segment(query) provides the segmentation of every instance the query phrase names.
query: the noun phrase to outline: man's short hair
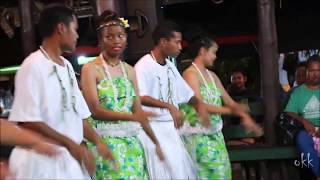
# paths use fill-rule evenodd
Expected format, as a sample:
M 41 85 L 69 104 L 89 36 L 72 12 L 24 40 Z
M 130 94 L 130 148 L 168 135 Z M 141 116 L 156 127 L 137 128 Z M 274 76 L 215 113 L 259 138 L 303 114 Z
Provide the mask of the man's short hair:
M 70 22 L 72 22 L 75 14 L 72 9 L 60 4 L 54 4 L 47 7 L 41 12 L 39 24 L 38 23 L 39 29 L 39 33 L 42 39 L 43 38 L 50 37 L 53 33 L 56 27 L 59 23 L 63 23 L 67 26 L 69 26 Z
M 245 77 L 247 77 L 247 74 L 245 70 L 243 70 L 243 68 L 238 66 L 232 69 L 232 75 L 237 72 L 240 73 Z
M 181 30 L 179 26 L 175 23 L 171 21 L 165 21 L 163 22 L 158 24 L 154 30 L 152 35 L 154 43 L 157 45 L 159 43 L 161 38 L 165 38 L 169 39 L 169 38 L 173 37 L 173 32 L 181 32 Z
M 309 67 L 312 63 L 316 62 L 320 63 L 320 56 L 316 54 L 311 56 L 310 56 L 307 61 L 306 64 L 306 68 L 310 68 Z

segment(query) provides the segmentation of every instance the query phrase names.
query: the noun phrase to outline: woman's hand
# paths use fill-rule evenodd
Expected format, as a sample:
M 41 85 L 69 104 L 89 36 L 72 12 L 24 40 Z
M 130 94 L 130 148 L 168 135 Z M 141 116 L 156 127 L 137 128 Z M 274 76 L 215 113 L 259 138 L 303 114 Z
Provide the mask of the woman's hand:
M 109 160 L 112 162 L 115 169 L 116 170 L 118 170 L 118 166 L 113 155 L 111 150 L 110 149 L 106 147 L 106 145 L 101 142 L 97 144 L 96 147 L 98 152 L 104 159 Z
M 245 127 L 248 133 L 249 132 L 254 132 L 258 138 L 259 137 L 262 136 L 264 132 L 263 133 L 263 128 L 261 127 L 256 123 L 254 121 L 250 116 L 246 116 L 242 118 L 242 123 Z
M 133 118 L 133 120 L 142 124 L 147 122 L 149 121 L 148 118 L 153 117 L 157 116 L 156 115 L 155 113 L 141 110 L 138 111 L 132 114 Z
M 207 108 L 205 104 L 201 102 L 200 102 L 197 107 L 198 108 L 196 108 L 199 119 L 202 126 L 206 128 L 209 128 L 211 124 L 208 111 L 207 112 Z

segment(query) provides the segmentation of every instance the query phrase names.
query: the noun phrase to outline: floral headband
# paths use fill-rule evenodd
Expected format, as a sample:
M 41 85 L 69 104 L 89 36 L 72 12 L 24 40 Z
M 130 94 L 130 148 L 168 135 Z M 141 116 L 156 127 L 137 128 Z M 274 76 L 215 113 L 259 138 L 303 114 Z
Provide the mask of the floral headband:
M 126 29 L 127 28 L 131 27 L 130 26 L 128 22 L 129 21 L 123 18 L 118 18 L 120 22 L 115 21 L 111 21 L 103 24 L 98 27 L 97 30 L 97 31 L 105 27 L 110 26 L 121 26 Z

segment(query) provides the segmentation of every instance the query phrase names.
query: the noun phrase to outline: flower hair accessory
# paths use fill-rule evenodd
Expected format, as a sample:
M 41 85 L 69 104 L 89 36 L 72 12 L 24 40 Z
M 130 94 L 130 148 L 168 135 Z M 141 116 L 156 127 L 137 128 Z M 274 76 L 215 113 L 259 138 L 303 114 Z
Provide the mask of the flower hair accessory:
M 120 22 L 121 21 L 124 28 L 129 28 L 130 26 L 128 20 L 123 18 L 119 18 Z
M 105 27 L 110 26 L 121 26 L 126 29 L 127 28 L 131 27 L 130 26 L 128 22 L 129 21 L 123 18 L 119 18 L 117 19 L 121 22 L 115 21 L 110 21 L 106 23 L 100 25 L 97 29 L 98 30 L 99 30 Z

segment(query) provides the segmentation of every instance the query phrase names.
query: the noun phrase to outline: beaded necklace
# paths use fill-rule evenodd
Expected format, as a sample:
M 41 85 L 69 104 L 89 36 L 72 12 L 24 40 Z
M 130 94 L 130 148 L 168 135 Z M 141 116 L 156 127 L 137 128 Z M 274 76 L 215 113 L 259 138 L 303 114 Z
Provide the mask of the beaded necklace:
M 130 93 L 129 86 L 130 84 L 127 73 L 125 70 L 125 69 L 124 65 L 122 61 L 120 61 L 121 70 L 123 75 L 125 79 L 125 91 L 126 95 L 125 99 L 124 104 L 121 108 L 120 106 L 118 96 L 119 96 L 119 92 L 112 80 L 112 77 L 110 73 L 106 62 L 102 54 L 100 54 L 100 59 L 101 59 L 104 70 L 107 76 L 107 79 L 112 88 L 114 103 L 115 101 L 115 111 L 120 112 L 126 111 L 126 109 L 129 105 L 130 101 L 130 97 L 129 99 Z
M 168 103 L 173 104 L 172 93 L 172 88 L 173 84 L 171 79 L 169 75 L 170 71 L 172 72 L 174 76 L 175 76 L 174 72 L 170 65 L 168 63 L 167 68 L 167 69 L 166 73 L 167 71 L 168 84 L 168 88 L 167 88 L 168 90 L 167 95 L 168 93 L 167 100 L 168 101 L 165 101 L 163 95 L 162 91 L 162 87 L 161 78 L 158 76 L 157 76 L 159 84 L 159 100 L 163 102 L 167 102 Z M 152 51 L 151 50 L 150 54 L 153 60 L 157 62 L 155 57 Z
M 69 111 L 67 93 L 66 89 L 63 84 L 60 76 L 57 69 L 57 65 L 53 65 L 53 71 L 49 74 L 52 75 L 56 75 L 57 78 L 61 89 L 61 109 L 63 113 L 62 114 L 62 119 L 64 119 L 64 112 Z M 73 78 L 72 78 L 69 66 L 66 64 L 69 80 L 70 86 L 71 102 L 72 108 L 75 113 L 79 113 L 78 112 L 76 108 L 76 104 L 75 89 L 74 90 L 75 82 Z M 54 62 L 43 48 L 44 47 L 40 46 L 40 50 L 46 58 L 46 59 Z
M 207 80 L 204 77 L 200 70 L 196 65 L 197 64 L 193 63 L 192 64 L 195 68 L 199 74 L 205 86 L 207 97 L 208 95 L 208 100 L 209 102 L 207 103 L 214 104 L 213 99 L 216 98 L 216 94 L 215 96 L 212 90 L 210 90 Z M 215 84 L 214 80 L 211 74 L 208 69 L 206 69 L 206 73 L 207 73 L 209 77 L 211 82 Z

